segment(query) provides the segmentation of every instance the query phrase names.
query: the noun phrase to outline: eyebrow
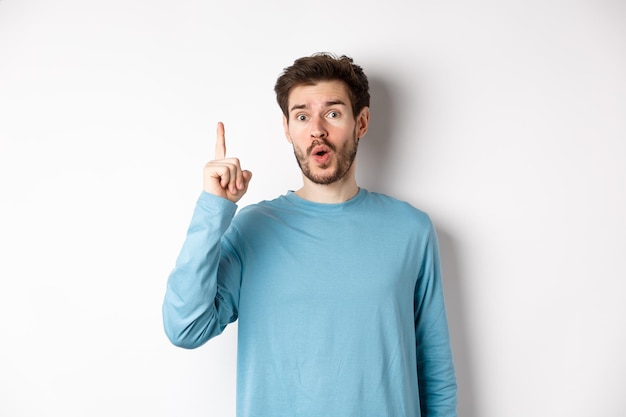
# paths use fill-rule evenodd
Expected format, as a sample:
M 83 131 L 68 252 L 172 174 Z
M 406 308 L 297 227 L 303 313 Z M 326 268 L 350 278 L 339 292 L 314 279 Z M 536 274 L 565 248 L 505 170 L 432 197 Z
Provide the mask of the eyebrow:
M 331 100 L 324 103 L 326 108 L 327 107 L 337 105 L 341 105 L 346 106 L 345 102 L 341 100 Z M 293 110 L 305 109 L 309 107 L 305 104 L 297 104 L 293 106 L 292 106 L 290 110 L 290 112 L 295 111 Z

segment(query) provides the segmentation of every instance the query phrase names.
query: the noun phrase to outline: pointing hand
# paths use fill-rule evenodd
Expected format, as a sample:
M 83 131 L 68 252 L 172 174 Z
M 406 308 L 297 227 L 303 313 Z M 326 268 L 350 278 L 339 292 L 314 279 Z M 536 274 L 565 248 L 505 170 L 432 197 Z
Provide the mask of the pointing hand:
M 240 200 L 247 190 L 249 182 L 252 176 L 250 171 L 241 169 L 240 162 L 238 158 L 226 158 L 225 130 L 222 122 L 218 122 L 217 129 L 217 136 L 215 148 L 215 159 L 207 163 L 204 168 L 204 191 L 229 200 L 235 203 Z

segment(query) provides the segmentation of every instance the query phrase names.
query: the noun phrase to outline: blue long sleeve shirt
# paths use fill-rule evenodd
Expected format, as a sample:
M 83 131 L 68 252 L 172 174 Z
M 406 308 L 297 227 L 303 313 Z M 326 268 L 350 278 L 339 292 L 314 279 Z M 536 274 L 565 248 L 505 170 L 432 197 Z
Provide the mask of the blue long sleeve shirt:
M 168 281 L 163 307 L 164 328 L 173 344 L 186 348 L 196 348 L 223 331 L 229 323 L 238 320 L 237 411 L 239 417 L 401 416 L 412 417 L 456 416 L 456 384 L 443 295 L 436 235 L 429 216 L 410 205 L 387 196 L 361 189 L 353 199 L 339 204 L 319 204 L 302 199 L 292 192 L 272 200 L 245 207 L 235 216 L 237 205 L 203 192 L 199 198 L 183 247 Z

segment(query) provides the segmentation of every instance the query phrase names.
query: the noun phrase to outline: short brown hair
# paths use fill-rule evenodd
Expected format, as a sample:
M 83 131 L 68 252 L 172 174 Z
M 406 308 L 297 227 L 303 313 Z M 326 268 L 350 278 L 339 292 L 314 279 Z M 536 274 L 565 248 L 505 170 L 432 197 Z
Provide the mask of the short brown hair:
M 295 87 L 301 85 L 314 85 L 321 81 L 330 81 L 337 80 L 342 81 L 346 84 L 355 118 L 364 107 L 369 107 L 370 97 L 368 79 L 361 67 L 353 63 L 353 59 L 344 55 L 338 57 L 329 53 L 318 53 L 313 55 L 295 60 L 293 64 L 285 69 L 278 79 L 274 88 L 278 104 L 284 115 L 288 118 L 288 101 L 291 90 Z

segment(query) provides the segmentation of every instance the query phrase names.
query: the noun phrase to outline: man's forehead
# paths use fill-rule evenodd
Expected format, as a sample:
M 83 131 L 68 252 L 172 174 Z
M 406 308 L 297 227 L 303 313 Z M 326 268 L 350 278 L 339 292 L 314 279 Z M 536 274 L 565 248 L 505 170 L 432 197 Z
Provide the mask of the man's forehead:
M 350 99 L 347 87 L 344 82 L 337 80 L 331 81 L 321 81 L 314 84 L 301 84 L 293 87 L 289 94 L 289 109 L 295 107 L 300 108 L 307 107 L 313 104 L 318 105 L 350 105 Z

